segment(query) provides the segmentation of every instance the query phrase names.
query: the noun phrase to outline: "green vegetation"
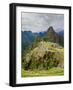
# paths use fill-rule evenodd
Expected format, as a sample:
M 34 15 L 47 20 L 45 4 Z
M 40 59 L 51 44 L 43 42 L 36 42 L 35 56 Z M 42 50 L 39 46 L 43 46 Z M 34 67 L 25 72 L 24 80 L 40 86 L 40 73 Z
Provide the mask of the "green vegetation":
M 40 42 L 39 42 L 37 47 L 32 50 L 30 50 L 24 57 L 23 55 L 22 70 L 22 74 L 21 72 L 22 77 L 28 77 L 31 76 L 29 77 L 38 76 L 51 76 L 64 75 L 64 68 L 63 70 L 64 64 L 64 51 L 63 47 L 59 46 L 58 44 L 49 42 L 42 41 Z
M 41 76 L 57 76 L 64 75 L 64 42 L 63 37 L 58 36 L 55 32 L 52 27 L 50 27 L 47 32 L 46 32 L 44 37 L 42 39 L 41 37 L 37 35 L 34 40 L 32 38 L 31 42 L 32 40 L 32 44 L 30 41 L 30 43 L 26 43 L 28 40 L 28 38 L 24 45 L 25 49 L 22 49 L 22 62 L 21 60 L 22 64 L 22 68 L 21 75 L 22 77 L 26 77 Z M 30 40 L 30 38 L 32 37 L 29 37 L 29 42 Z M 28 35 L 31 36 L 32 36 L 33 35 Z M 31 31 L 30 33 L 32 34 Z M 26 44 L 26 48 L 25 46 Z M 26 33 L 27 35 L 27 32 Z M 22 45 L 23 47 L 23 44 Z
M 48 70 L 32 70 L 34 71 L 27 70 L 23 70 L 22 68 L 22 75 L 21 73 L 22 77 L 31 77 L 44 76 L 60 76 L 64 75 L 64 69 L 62 68 L 52 68 Z

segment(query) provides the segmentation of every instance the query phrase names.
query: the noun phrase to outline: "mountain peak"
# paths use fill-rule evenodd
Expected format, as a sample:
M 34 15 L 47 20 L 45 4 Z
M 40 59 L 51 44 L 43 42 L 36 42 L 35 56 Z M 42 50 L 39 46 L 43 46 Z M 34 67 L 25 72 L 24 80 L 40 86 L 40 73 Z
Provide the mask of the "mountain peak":
M 47 31 L 48 32 L 53 33 L 51 32 L 55 32 L 52 26 L 50 26 Z
M 47 37 L 52 37 L 57 35 L 52 26 L 50 26 L 47 31 L 46 34 Z

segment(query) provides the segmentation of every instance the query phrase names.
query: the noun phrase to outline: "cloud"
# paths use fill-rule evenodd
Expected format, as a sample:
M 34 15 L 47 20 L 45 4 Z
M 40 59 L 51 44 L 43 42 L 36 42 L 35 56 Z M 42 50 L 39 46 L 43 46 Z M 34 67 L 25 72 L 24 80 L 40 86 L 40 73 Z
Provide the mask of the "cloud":
M 59 29 L 57 28 L 64 29 L 64 15 L 62 14 L 58 14 L 44 13 L 24 13 L 26 12 L 22 13 L 21 19 L 22 23 L 22 31 L 30 31 L 35 32 L 46 31 L 49 27 L 50 26 L 54 26 L 52 27 L 56 30 L 55 31 Z

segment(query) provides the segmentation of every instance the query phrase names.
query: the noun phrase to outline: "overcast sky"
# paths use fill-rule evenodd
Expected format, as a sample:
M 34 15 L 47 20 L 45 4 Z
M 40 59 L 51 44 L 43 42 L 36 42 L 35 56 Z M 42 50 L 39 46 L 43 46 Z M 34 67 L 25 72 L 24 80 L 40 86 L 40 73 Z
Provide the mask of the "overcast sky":
M 48 26 L 53 26 L 53 27 L 55 31 L 59 30 L 63 30 L 64 28 L 64 15 L 62 14 L 57 14 L 43 13 L 27 13 L 23 12 L 21 17 L 22 25 L 22 31 L 29 31 L 36 32 L 45 31 L 50 27 Z

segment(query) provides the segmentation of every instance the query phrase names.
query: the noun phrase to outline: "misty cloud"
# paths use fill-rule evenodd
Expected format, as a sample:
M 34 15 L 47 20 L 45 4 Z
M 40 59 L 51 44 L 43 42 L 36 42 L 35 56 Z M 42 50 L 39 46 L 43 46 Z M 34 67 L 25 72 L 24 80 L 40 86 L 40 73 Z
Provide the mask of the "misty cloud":
M 21 19 L 22 17 L 21 22 L 22 20 L 22 31 L 29 31 L 36 32 L 45 31 L 50 27 L 48 26 L 53 26 L 53 27 L 55 31 L 59 29 L 64 29 L 64 15 L 62 14 L 58 14 L 44 13 L 24 13 L 26 12 L 22 13 Z

